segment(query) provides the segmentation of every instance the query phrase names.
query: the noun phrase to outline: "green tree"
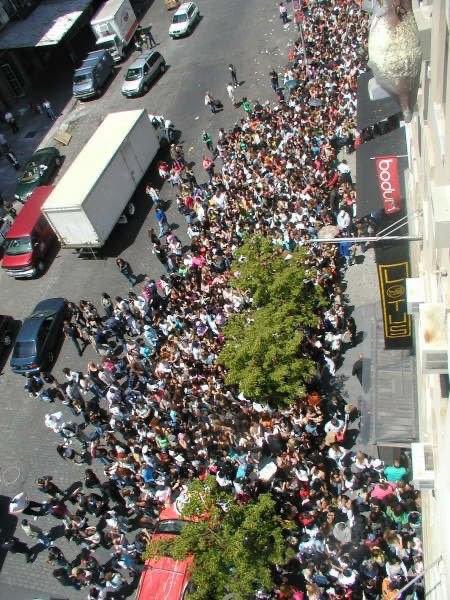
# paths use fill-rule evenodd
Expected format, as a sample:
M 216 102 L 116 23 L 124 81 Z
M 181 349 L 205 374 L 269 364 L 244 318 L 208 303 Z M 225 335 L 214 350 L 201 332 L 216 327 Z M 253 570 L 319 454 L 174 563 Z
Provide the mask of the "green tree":
M 213 477 L 208 477 L 205 481 L 195 480 L 189 485 L 188 500 L 182 511 L 182 517 L 186 519 L 198 519 L 189 521 L 178 536 L 169 540 L 151 542 L 146 549 L 145 558 L 155 557 L 165 555 L 179 560 L 189 555 L 194 555 L 194 565 L 191 579 L 195 589 L 187 596 L 193 600 L 209 600 L 220 598 L 228 594 L 235 594 L 237 598 L 244 600 L 258 589 L 270 590 L 273 586 L 272 575 L 272 567 L 276 564 L 283 564 L 286 559 L 281 520 L 276 516 L 275 504 L 270 494 L 261 494 L 257 500 L 244 505 L 237 503 L 232 494 L 221 490 Z
M 218 359 L 227 369 L 227 384 L 236 384 L 245 395 L 252 399 L 278 406 L 291 403 L 304 394 L 306 385 L 316 373 L 317 365 L 307 356 L 303 355 L 302 348 L 305 328 L 314 327 L 318 324 L 317 313 L 326 304 L 322 290 L 312 283 L 313 272 L 307 263 L 307 253 L 302 248 L 288 254 L 272 244 L 268 238 L 258 235 L 246 240 L 231 268 L 237 275 L 232 282 L 233 287 L 250 295 L 253 301 L 252 308 L 232 317 L 224 329 L 226 341 Z

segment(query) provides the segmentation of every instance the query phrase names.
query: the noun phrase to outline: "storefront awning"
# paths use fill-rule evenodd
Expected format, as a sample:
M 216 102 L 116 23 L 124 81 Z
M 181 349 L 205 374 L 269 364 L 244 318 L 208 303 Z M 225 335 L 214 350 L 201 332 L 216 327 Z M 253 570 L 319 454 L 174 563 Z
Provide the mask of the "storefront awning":
M 359 407 L 362 415 L 359 440 L 362 445 L 392 446 L 407 446 L 418 439 L 417 391 L 416 387 L 415 360 L 409 349 L 385 349 L 384 328 L 382 309 L 379 302 L 355 308 L 353 315 L 357 323 L 364 323 L 364 332 L 367 351 L 363 365 L 361 397 L 359 399 Z
M 0 49 L 11 49 L 48 46 L 57 45 L 75 24 L 84 12 L 91 4 L 93 0 L 47 0 L 38 5 L 24 21 L 10 22 L 0 34 Z
M 390 96 L 372 100 L 370 94 L 370 89 L 375 83 L 373 76 L 372 70 L 368 70 L 358 77 L 357 114 L 357 127 L 361 130 L 366 128 L 396 114 L 401 113 L 401 110 L 397 100 Z
M 389 201 L 394 201 L 398 204 L 396 212 L 401 213 L 405 207 L 405 199 L 406 191 L 404 179 L 404 172 L 408 167 L 407 147 L 405 133 L 405 129 L 402 127 L 363 143 L 356 150 L 356 175 L 358 200 L 357 205 L 357 214 L 359 218 L 379 211 L 386 207 L 389 212 Z M 382 159 L 387 159 L 383 164 Z

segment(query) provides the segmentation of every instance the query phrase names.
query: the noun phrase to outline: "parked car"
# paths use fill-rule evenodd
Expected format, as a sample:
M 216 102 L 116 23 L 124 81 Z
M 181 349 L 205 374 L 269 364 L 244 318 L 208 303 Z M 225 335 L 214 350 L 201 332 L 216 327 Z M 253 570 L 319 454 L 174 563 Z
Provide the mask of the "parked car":
M 136 596 L 136 600 L 178 600 L 182 600 L 189 589 L 189 579 L 194 558 L 189 556 L 182 560 L 176 560 L 169 557 L 161 557 L 147 560 L 139 584 Z M 186 520 L 182 520 L 178 512 L 170 506 L 161 512 L 157 525 L 151 537 L 152 540 L 165 539 L 178 535 L 186 524 Z
M 14 331 L 14 320 L 9 316 L 4 315 L 0 315 L 0 354 L 2 354 L 6 349 L 10 347 L 13 341 Z
M 73 95 L 77 98 L 83 99 L 100 96 L 103 88 L 106 82 L 113 72 L 113 59 L 110 53 L 106 50 L 98 50 L 88 53 L 88 54 L 79 68 L 75 70 L 73 80 Z
M 41 207 L 54 188 L 53 186 L 40 186 L 35 189 L 7 232 L 5 236 L 4 254 L 1 266 L 9 276 L 17 278 L 30 278 L 42 273 L 45 269 L 47 255 L 56 240 L 56 235 L 41 212 Z
M 25 165 L 22 174 L 19 178 L 16 186 L 15 195 L 15 199 L 23 203 L 26 201 L 36 187 L 49 183 L 52 179 L 57 169 L 62 164 L 62 158 L 57 148 L 53 147 L 38 149 L 28 161 Z
M 189 35 L 200 18 L 200 12 L 198 6 L 192 2 L 188 2 L 181 4 L 174 14 L 172 20 L 169 30 L 169 36 L 173 38 L 181 37 L 185 35 Z
M 10 362 L 11 367 L 14 372 L 24 375 L 49 368 L 53 364 L 55 350 L 61 338 L 63 322 L 66 314 L 66 307 L 64 298 L 51 298 L 38 303 L 29 317 L 25 319 L 16 338 Z
M 129 67 L 126 73 L 122 88 L 122 94 L 127 97 L 133 97 L 144 94 L 148 91 L 151 81 L 160 74 L 164 73 L 166 66 L 165 60 L 158 51 L 151 51 L 142 55 L 133 62 Z

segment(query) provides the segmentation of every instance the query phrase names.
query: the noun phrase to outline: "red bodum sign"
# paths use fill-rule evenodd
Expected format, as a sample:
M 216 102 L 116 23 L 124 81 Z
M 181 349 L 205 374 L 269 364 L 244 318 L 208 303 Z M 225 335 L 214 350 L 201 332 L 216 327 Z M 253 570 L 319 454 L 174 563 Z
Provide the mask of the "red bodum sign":
M 375 158 L 376 171 L 379 189 L 384 208 L 385 214 L 394 214 L 400 211 L 401 207 L 401 192 L 398 171 L 398 160 L 396 156 L 380 156 Z

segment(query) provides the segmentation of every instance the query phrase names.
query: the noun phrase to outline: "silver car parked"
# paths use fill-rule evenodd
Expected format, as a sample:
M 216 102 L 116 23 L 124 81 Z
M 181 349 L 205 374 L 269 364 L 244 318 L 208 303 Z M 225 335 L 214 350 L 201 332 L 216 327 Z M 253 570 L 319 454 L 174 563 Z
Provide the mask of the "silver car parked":
M 164 59 L 160 53 L 156 51 L 152 51 L 143 54 L 130 65 L 126 73 L 122 88 L 122 94 L 127 97 L 133 97 L 138 96 L 147 92 L 151 82 L 155 77 L 164 72 L 166 68 L 166 64 Z

